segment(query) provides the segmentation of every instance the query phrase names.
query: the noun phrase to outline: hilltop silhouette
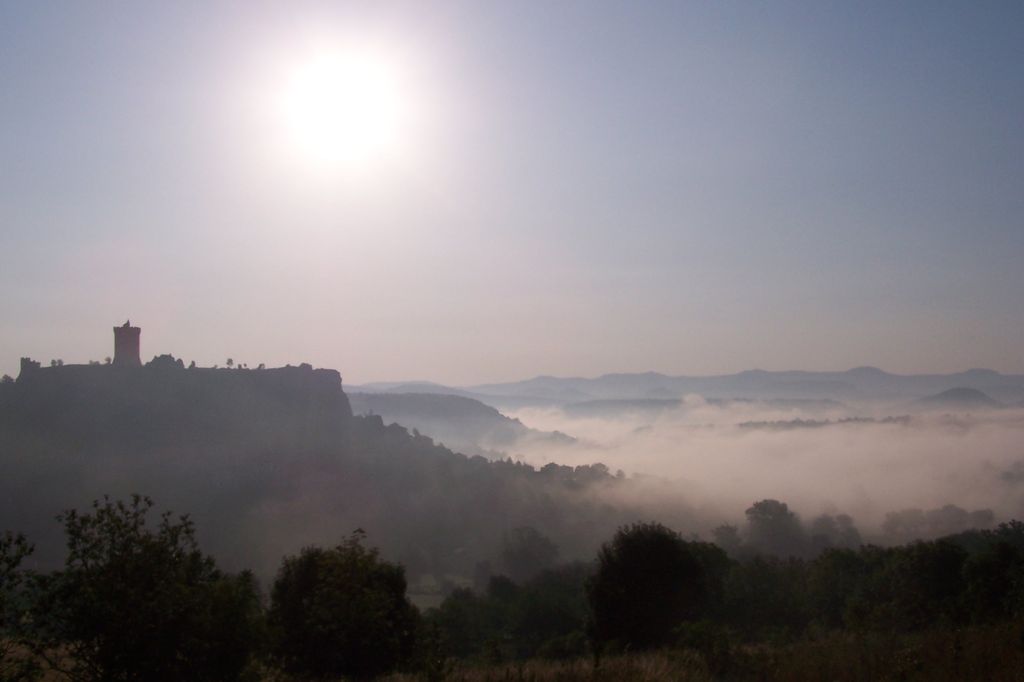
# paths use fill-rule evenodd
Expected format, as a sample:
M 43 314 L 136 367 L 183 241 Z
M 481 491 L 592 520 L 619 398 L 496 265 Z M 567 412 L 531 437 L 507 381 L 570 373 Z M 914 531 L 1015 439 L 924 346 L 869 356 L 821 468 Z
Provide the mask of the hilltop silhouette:
M 989 409 L 1001 407 L 1002 404 L 981 391 L 972 388 L 960 387 L 955 387 L 934 395 L 923 398 L 917 401 L 918 405 L 932 408 L 961 409 Z

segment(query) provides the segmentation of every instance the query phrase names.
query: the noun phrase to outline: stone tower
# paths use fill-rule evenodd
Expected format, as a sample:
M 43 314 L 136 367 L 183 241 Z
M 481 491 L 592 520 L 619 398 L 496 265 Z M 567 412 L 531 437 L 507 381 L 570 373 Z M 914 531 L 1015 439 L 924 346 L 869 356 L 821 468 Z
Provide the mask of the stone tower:
M 131 327 L 129 320 L 122 326 L 113 328 L 115 343 L 115 350 L 113 362 L 114 366 L 135 367 L 141 366 L 140 351 L 140 341 L 141 327 Z

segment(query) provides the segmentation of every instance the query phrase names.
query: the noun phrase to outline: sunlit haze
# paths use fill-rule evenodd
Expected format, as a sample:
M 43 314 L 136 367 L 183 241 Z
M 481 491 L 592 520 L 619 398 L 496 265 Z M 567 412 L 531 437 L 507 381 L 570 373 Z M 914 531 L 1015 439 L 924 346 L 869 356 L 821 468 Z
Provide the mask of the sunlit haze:
M 0 3 L 0 671 L 2 680 L 560 680 L 898 680 L 1024 681 L 1024 2 L 737 0 L 291 0 L 287 2 L 8 0 Z
M 110 355 L 110 326 L 128 319 L 143 327 L 142 357 L 166 353 L 203 365 L 236 361 L 272 366 L 303 362 L 339 369 L 347 383 L 416 379 L 463 385 L 541 375 L 580 376 L 639 371 L 702 375 L 756 368 L 835 370 L 870 364 L 897 373 L 961 371 L 975 366 L 1024 373 L 1024 228 L 1024 70 L 1024 8 L 1007 3 L 650 3 L 640 8 L 624 3 L 144 3 L 114 6 L 70 3 L 5 3 L 0 10 L 0 283 L 0 372 L 16 375 L 20 355 L 82 363 Z
M 397 76 L 381 56 L 336 50 L 316 52 L 297 63 L 285 84 L 278 103 L 290 142 L 307 162 L 324 165 L 323 172 L 329 172 L 336 166 L 347 166 L 352 173 L 359 173 L 378 158 L 399 154 L 402 118 L 414 105 L 404 97 Z

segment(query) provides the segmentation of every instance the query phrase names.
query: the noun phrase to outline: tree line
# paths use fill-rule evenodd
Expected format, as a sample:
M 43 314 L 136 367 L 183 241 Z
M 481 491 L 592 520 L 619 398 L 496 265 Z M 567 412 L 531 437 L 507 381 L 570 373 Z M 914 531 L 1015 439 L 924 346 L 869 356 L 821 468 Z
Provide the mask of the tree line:
M 312 546 L 283 559 L 266 595 L 250 572 L 227 573 L 199 548 L 191 519 L 166 513 L 153 520 L 151 500 L 136 495 L 127 500 L 99 499 L 86 511 L 68 510 L 59 517 L 67 540 L 64 567 L 43 573 L 25 567 L 33 548 L 25 537 L 8 533 L 0 538 L 0 681 L 35 680 L 47 672 L 71 680 L 262 680 L 273 672 L 295 679 L 370 679 L 398 669 L 440 680 L 452 659 L 483 662 L 591 657 L 594 661 L 615 653 L 674 648 L 696 652 L 716 677 L 730 675 L 753 645 L 794 641 L 828 631 L 899 634 L 1020 622 L 1024 615 L 1024 524 L 1014 521 L 995 528 L 896 547 L 827 547 L 813 558 L 768 555 L 749 546 L 732 556 L 717 544 L 686 538 L 658 522 L 622 526 L 591 561 L 556 565 L 557 548 L 537 529 L 519 529 L 505 537 L 502 568 L 476 589 L 453 588 L 438 608 L 422 613 L 407 600 L 404 567 L 381 558 L 359 529 L 332 547 Z M 777 516 L 785 505 L 766 499 L 747 510 L 755 525 Z
M 332 548 L 308 547 L 297 555 L 284 558 L 267 600 L 250 571 L 228 574 L 199 549 L 191 519 L 164 512 L 154 524 L 150 519 L 153 502 L 137 495 L 126 501 L 98 500 L 87 513 L 71 510 L 60 515 L 68 545 L 63 569 L 41 573 L 22 568 L 33 548 L 24 536 L 7 533 L 0 539 L 0 678 L 3 682 L 38 680 L 44 672 L 77 681 L 126 680 L 261 680 L 271 667 L 303 679 L 333 679 L 343 675 L 363 680 L 412 663 L 420 614 L 407 599 L 403 568 L 380 559 L 376 550 L 364 546 L 364 534 L 359 530 Z

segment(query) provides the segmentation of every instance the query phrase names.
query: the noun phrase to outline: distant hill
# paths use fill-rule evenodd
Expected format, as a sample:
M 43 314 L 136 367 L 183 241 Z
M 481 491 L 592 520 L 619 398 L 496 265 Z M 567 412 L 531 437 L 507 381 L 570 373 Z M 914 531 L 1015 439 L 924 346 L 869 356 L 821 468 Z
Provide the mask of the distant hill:
M 349 386 L 349 393 L 353 392 L 379 394 L 383 393 L 400 394 L 419 394 L 450 395 L 473 398 L 473 394 L 469 391 L 463 389 L 455 388 L 428 381 L 409 381 L 405 382 L 374 382 L 362 385 Z
M 609 399 L 585 401 L 563 405 L 561 409 L 568 417 L 581 418 L 652 417 L 674 410 L 687 409 L 687 405 L 682 398 L 670 399 L 645 398 L 647 399 Z M 726 407 L 738 404 L 756 405 L 772 409 L 794 410 L 798 409 L 804 412 L 817 413 L 830 411 L 843 408 L 843 403 L 828 399 L 803 399 L 789 398 L 757 400 L 743 398 L 731 399 L 720 399 L 710 398 L 696 404 Z
M 457 396 L 475 400 L 500 410 L 542 406 L 558 406 L 565 401 L 549 397 L 509 395 L 491 395 L 464 388 L 453 387 L 426 381 L 413 381 L 411 382 L 373 382 L 349 387 L 350 392 L 369 394 L 425 394 Z
M 955 409 L 989 409 L 1001 407 L 1000 403 L 981 391 L 975 389 L 963 387 L 956 387 L 934 395 L 918 400 L 917 405 L 932 408 Z
M 783 399 L 852 401 L 869 400 L 901 401 L 923 398 L 954 388 L 963 387 L 975 389 L 1003 402 L 1015 403 L 1024 399 L 1024 375 L 1005 375 L 988 369 L 974 369 L 959 373 L 928 375 L 897 375 L 872 367 L 859 367 L 847 371 L 833 372 L 750 370 L 734 374 L 713 376 L 670 376 L 653 372 L 633 374 L 609 374 L 594 378 L 562 378 L 543 376 L 518 382 L 479 385 L 465 388 L 475 397 L 489 404 L 513 398 L 523 401 L 531 400 L 549 404 L 553 401 L 563 404 L 603 400 L 636 400 L 681 398 L 693 393 L 710 399 L 741 398 L 763 400 Z
M 452 394 L 408 393 L 355 393 L 348 393 L 354 414 L 379 415 L 387 422 L 395 422 L 426 435 L 456 451 L 472 455 L 503 456 L 520 446 L 542 442 L 566 445 L 575 442 L 573 438 L 559 432 L 543 432 L 528 427 L 518 420 L 507 417 L 496 409 L 474 399 Z
M 795 407 L 802 401 L 802 407 L 826 407 L 830 402 L 885 401 L 892 403 L 911 401 L 929 397 L 954 388 L 969 388 L 979 391 L 1004 404 L 1024 404 L 1024 375 L 1008 375 L 986 369 L 973 369 L 958 373 L 926 375 L 898 375 L 873 367 L 858 367 L 846 371 L 834 372 L 748 370 L 734 374 L 711 376 L 671 376 L 653 372 L 629 374 L 609 374 L 592 378 L 541 376 L 521 381 L 454 387 L 428 382 L 397 382 L 368 384 L 352 388 L 359 392 L 386 393 L 426 393 L 456 395 L 476 400 L 501 410 L 529 407 L 551 407 L 583 404 L 598 401 L 673 401 L 695 394 L 712 401 L 739 399 L 769 401 L 780 407 L 788 401 Z

